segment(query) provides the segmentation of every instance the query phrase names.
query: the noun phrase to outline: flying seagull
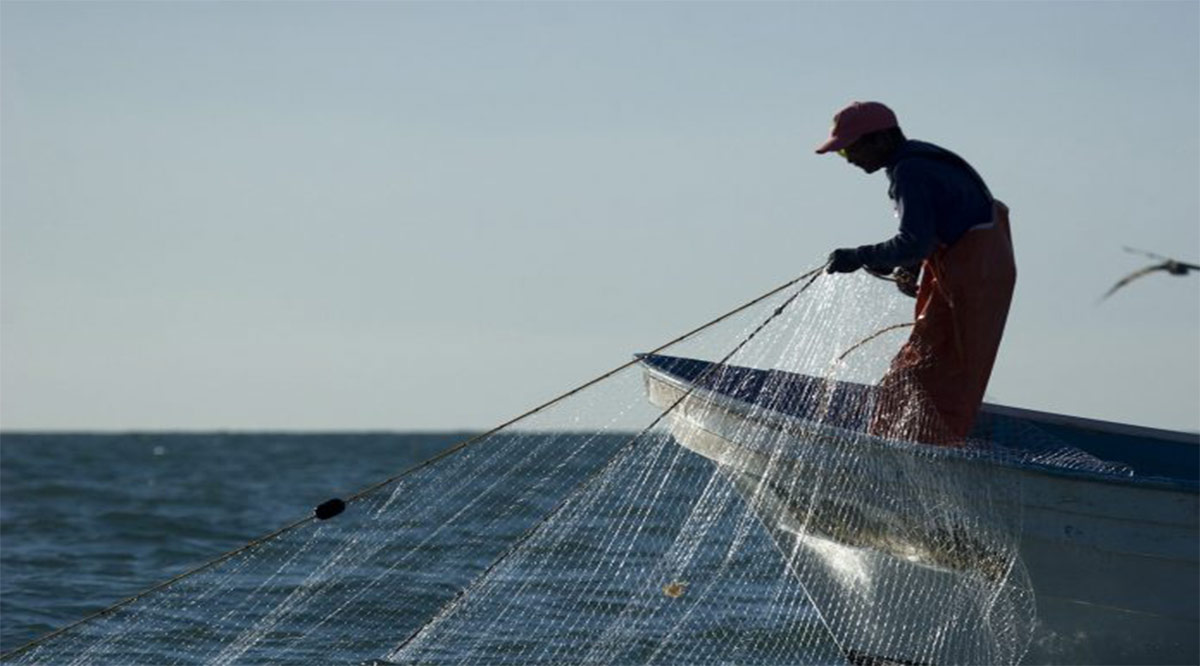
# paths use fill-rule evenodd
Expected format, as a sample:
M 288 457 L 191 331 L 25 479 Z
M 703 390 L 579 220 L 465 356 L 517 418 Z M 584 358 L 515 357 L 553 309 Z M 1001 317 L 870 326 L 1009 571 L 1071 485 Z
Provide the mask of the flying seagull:
M 1100 300 L 1106 299 L 1119 289 L 1136 279 L 1154 272 L 1161 270 L 1173 275 L 1186 275 L 1193 270 L 1200 271 L 1200 265 L 1192 264 L 1175 260 L 1164 256 L 1132 248 L 1124 247 L 1127 252 L 1141 254 L 1160 261 L 1160 263 L 1153 264 L 1132 273 L 1119 280 Z

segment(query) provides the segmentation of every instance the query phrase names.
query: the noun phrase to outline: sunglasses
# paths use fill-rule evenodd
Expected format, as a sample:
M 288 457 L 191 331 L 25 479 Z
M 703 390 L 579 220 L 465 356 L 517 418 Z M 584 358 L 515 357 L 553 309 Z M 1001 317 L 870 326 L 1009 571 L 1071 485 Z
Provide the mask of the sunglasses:
M 856 141 L 836 151 L 837 154 L 845 159 L 849 160 L 849 152 L 856 150 L 858 142 Z

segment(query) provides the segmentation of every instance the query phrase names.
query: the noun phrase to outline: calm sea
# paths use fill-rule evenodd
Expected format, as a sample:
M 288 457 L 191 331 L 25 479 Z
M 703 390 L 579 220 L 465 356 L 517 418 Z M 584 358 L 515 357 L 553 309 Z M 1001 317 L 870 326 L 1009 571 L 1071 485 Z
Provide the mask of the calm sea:
M 313 507 L 332 497 L 347 497 L 469 437 L 465 434 L 4 434 L 0 441 L 0 650 L 5 652 L 153 586 L 312 513 Z M 379 654 L 379 635 L 406 636 L 466 585 L 536 517 L 550 512 L 555 504 L 629 439 L 628 435 L 593 436 L 581 434 L 553 437 L 531 434 L 496 444 L 494 456 L 465 459 L 461 453 L 432 468 L 428 481 L 408 489 L 417 515 L 394 508 L 376 527 L 390 543 L 364 572 L 392 583 L 351 599 L 363 608 L 355 626 L 316 623 L 321 634 L 307 636 L 315 652 L 292 652 L 295 663 L 313 663 L 313 655 L 358 665 Z M 533 555 L 530 577 L 505 580 L 547 610 L 556 585 L 593 589 L 592 611 L 621 617 L 628 581 L 615 576 L 611 589 L 597 588 L 586 559 L 603 548 L 621 520 L 645 527 L 623 540 L 643 567 L 653 567 L 668 550 L 712 473 L 710 464 L 696 456 L 671 457 L 676 447 L 645 447 L 614 472 L 608 495 L 618 502 L 592 510 L 584 541 L 554 544 L 559 563 L 549 574 Z M 739 662 L 794 664 L 829 651 L 810 640 L 816 621 L 806 609 L 782 614 L 762 603 L 794 587 L 767 537 L 752 530 L 732 559 L 723 546 L 695 543 L 692 571 L 726 571 L 725 578 L 714 577 L 711 592 L 718 610 L 699 617 L 677 604 L 655 618 L 662 626 L 639 625 L 651 636 L 673 635 L 672 623 L 690 621 L 701 628 L 695 638 L 655 660 L 669 664 L 687 652 L 687 663 L 727 663 L 726 647 L 739 641 L 752 649 L 736 655 Z M 380 493 L 321 530 L 311 530 L 313 554 L 348 537 L 356 540 L 373 507 L 382 510 L 390 494 Z M 178 644 L 149 634 L 148 643 L 135 639 L 139 664 L 178 660 Z M 391 554 L 423 546 L 433 578 L 401 569 L 378 568 Z M 499 637 L 497 656 L 515 645 L 509 636 L 539 641 L 523 617 L 512 616 Z M 654 497 L 654 509 L 616 509 L 637 482 Z M 456 662 L 458 643 L 453 639 L 420 659 Z M 198 625 L 220 631 L 212 607 L 201 607 Z M 451 492 L 484 498 L 459 511 L 461 500 L 443 501 Z M 657 642 L 633 645 L 628 656 L 657 654 Z M 454 538 L 472 544 L 478 555 L 458 556 Z M 268 652 L 246 657 L 247 663 L 275 663 Z M 655 592 L 664 580 L 633 581 Z M 456 520 L 453 530 L 432 529 L 451 516 Z M 731 532 L 737 523 L 735 510 L 723 514 Z M 67 651 L 49 659 L 73 658 L 76 644 L 67 644 Z M 567 617 L 551 621 L 548 631 L 574 621 Z M 197 663 L 203 662 L 202 643 L 194 643 Z M 667 453 L 654 467 L 655 450 Z M 96 663 L 122 663 L 111 656 Z M 569 448 L 586 439 L 588 447 Z
M 458 434 L 30 434 L 0 434 L 0 651 L 6 651 L 189 569 L 311 512 L 314 506 L 333 496 L 344 496 L 389 476 L 468 436 Z

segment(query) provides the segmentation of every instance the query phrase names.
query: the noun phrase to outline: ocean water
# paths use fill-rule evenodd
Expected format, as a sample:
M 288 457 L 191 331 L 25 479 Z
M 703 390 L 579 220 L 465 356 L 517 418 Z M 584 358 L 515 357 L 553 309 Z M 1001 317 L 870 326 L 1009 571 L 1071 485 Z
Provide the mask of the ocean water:
M 0 649 L 6 652 L 199 565 L 307 515 L 326 498 L 348 496 L 467 438 L 470 434 L 3 434 L 0 438 Z M 317 624 L 311 635 L 279 652 L 269 638 L 234 663 L 372 663 L 442 608 L 539 516 L 545 514 L 629 439 L 629 435 L 575 436 L 580 441 L 534 434 L 495 443 L 493 459 L 457 454 L 404 491 L 415 498 L 416 514 L 393 509 L 404 499 L 385 491 L 294 542 L 315 558 L 298 572 L 310 571 L 359 531 L 373 524 L 371 538 L 389 542 L 359 573 L 380 581 L 363 596 L 346 597 L 355 607 L 352 620 Z M 722 547 L 699 546 L 693 568 L 737 572 L 714 581 L 711 594 L 720 603 L 700 621 L 690 615 L 695 632 L 678 639 L 687 663 L 728 663 L 727 645 L 751 645 L 733 656 L 738 663 L 840 663 L 817 633 L 817 618 L 803 608 L 784 613 L 763 601 L 797 593 L 766 535 L 752 530 L 734 560 Z M 520 612 L 496 622 L 486 604 L 478 617 L 498 629 L 486 640 L 490 663 L 524 663 L 525 650 L 545 651 L 543 642 L 560 640 L 562 626 L 575 623 L 553 606 L 557 590 L 575 585 L 593 590 L 590 611 L 614 620 L 629 609 L 619 601 L 628 595 L 627 581 L 597 588 L 586 562 L 629 515 L 613 503 L 611 521 L 602 510 L 578 543 L 554 543 L 555 557 L 567 557 L 547 570 L 535 552 L 529 566 L 506 573 L 486 598 L 491 605 L 508 595 L 509 586 L 544 613 L 543 634 Z M 653 511 L 640 512 L 630 568 L 656 566 L 711 477 L 711 464 L 689 453 L 672 459 L 670 477 L 643 479 L 655 497 Z M 180 657 L 179 635 L 144 630 L 123 656 L 98 658 L 88 663 L 175 663 Z M 670 627 L 690 616 L 683 605 L 657 616 L 620 659 L 679 664 L 649 636 L 680 635 Z M 419 657 L 420 662 L 457 662 L 464 656 L 461 645 L 479 645 L 468 606 L 463 623 L 451 623 Z M 675 445 L 647 447 L 615 474 L 609 497 L 624 498 L 628 481 L 644 476 L 656 451 L 677 455 Z M 172 609 L 213 635 L 244 629 L 219 623 L 221 595 L 192 610 Z M 424 547 L 422 567 L 389 569 L 388 557 Z M 190 628 L 191 663 L 206 663 L 215 648 Z M 169 588 L 180 597 L 204 593 L 202 575 Z M 451 494 L 485 497 L 488 506 L 473 506 L 464 518 Z M 45 663 L 72 658 L 79 647 L 68 645 Z M 390 505 L 391 518 L 373 523 L 366 517 Z M 459 512 L 452 530 L 437 528 L 453 512 Z M 262 569 L 247 584 L 258 585 L 270 575 Z M 724 520 L 736 525 L 736 501 Z M 571 645 L 562 645 L 563 661 L 572 661 Z M 576 455 L 562 456 L 563 447 L 577 446 Z M 654 591 L 663 581 L 649 580 L 645 586 Z M 279 549 L 279 560 L 299 551 Z
M 4 652 L 185 571 L 310 513 L 314 506 L 333 496 L 344 496 L 391 475 L 468 436 L 461 434 L 32 434 L 0 434 L 0 651 Z

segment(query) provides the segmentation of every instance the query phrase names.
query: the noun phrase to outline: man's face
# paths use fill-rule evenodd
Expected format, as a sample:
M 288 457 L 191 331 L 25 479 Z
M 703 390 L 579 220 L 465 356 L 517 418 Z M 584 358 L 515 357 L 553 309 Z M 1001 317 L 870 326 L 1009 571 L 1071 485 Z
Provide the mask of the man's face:
M 888 150 L 880 143 L 863 137 L 838 152 L 850 163 L 862 169 L 869 174 L 874 172 L 885 166 L 890 155 Z

